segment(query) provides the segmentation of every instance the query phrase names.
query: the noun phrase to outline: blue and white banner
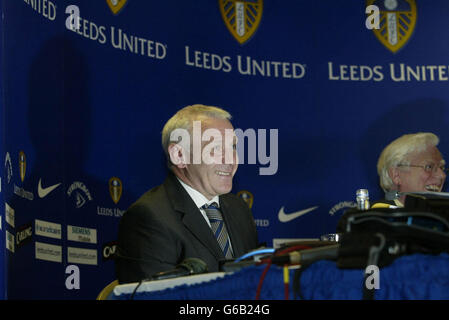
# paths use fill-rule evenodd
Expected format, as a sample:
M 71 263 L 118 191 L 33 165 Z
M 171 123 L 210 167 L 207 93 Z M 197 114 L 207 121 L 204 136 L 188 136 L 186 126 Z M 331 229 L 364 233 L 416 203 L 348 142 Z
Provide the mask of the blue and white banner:
M 274 239 L 315 238 L 333 232 L 342 213 L 355 204 L 355 190 L 368 188 L 372 200 L 383 197 L 378 181 L 376 165 L 379 154 L 388 143 L 402 134 L 429 130 L 440 136 L 442 156 L 449 155 L 449 44 L 443 33 L 449 30 L 449 2 L 445 0 L 349 0 L 345 1 L 265 0 L 206 0 L 184 1 L 90 0 L 3 0 L 2 51 L 1 149 L 2 163 L 0 273 L 4 269 L 8 298 L 30 298 L 93 299 L 115 276 L 112 255 L 115 249 L 118 223 L 125 210 L 145 191 L 162 183 L 166 175 L 165 160 L 161 145 L 161 133 L 164 123 L 181 107 L 198 103 L 222 107 L 231 113 L 233 125 L 245 135 L 243 160 L 234 179 L 233 192 L 248 200 L 257 223 L 260 241 L 272 247 Z

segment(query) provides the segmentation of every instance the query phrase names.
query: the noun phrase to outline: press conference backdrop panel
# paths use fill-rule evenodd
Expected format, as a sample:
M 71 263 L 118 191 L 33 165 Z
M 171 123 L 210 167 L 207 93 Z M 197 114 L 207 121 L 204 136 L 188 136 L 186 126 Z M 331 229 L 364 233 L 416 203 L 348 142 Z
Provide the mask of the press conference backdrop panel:
M 163 182 L 167 170 L 160 140 L 163 123 L 182 106 L 198 103 L 223 107 L 232 114 L 234 127 L 247 133 L 242 162 L 234 179 L 233 192 L 245 198 L 252 207 L 261 241 L 272 247 L 273 239 L 314 238 L 333 232 L 340 215 L 354 204 L 356 189 L 367 188 L 372 200 L 383 197 L 376 172 L 377 158 L 385 145 L 402 134 L 430 130 L 441 138 L 440 151 L 448 155 L 449 45 L 446 36 L 449 26 L 449 2 L 444 0 L 346 1 L 201 0 L 191 1 L 81 0 L 68 2 L 59 0 L 4 0 L 2 32 L 2 155 L 2 214 L 1 285 L 9 298 L 39 298 L 90 299 L 115 278 L 113 262 L 110 258 L 115 248 L 118 223 L 125 210 L 145 191 Z M 367 29 L 367 22 L 375 23 L 375 17 L 364 12 L 368 3 L 379 7 L 379 29 Z M 73 30 L 67 28 L 77 23 L 80 28 Z

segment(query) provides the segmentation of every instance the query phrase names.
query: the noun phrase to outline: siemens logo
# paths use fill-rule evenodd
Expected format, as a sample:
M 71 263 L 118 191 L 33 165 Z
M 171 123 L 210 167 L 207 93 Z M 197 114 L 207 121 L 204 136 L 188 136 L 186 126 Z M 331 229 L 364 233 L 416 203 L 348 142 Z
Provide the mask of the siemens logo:
M 89 229 L 77 227 L 72 227 L 72 232 L 77 234 L 90 235 L 91 233 L 91 231 Z
M 86 243 L 92 243 L 96 244 L 97 242 L 97 230 L 95 229 L 79 227 L 80 226 L 72 226 L 68 225 L 67 228 L 67 239 L 71 241 L 83 242 Z

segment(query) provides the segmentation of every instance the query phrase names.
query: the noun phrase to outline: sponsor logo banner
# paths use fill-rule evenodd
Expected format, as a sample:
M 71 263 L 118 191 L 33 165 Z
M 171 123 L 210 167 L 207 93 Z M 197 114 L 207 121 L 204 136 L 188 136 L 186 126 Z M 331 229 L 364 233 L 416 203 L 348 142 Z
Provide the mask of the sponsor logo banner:
M 5 166 L 7 181 L 8 185 L 11 181 L 11 179 L 13 175 L 12 164 L 11 158 L 9 152 L 7 152 L 5 158 Z
M 62 263 L 62 247 L 57 245 L 53 245 L 36 241 L 35 244 L 35 257 L 36 259 L 48 261 Z
M 14 184 L 14 194 L 15 194 L 20 197 L 21 197 L 30 201 L 33 201 L 34 199 L 34 194 L 31 192 L 27 191 L 23 188 L 19 187 L 18 186 Z
M 47 187 L 42 187 L 42 183 L 40 178 L 39 180 L 38 185 L 38 194 L 39 198 L 44 198 L 54 190 L 60 186 L 62 184 L 60 183 Z
M 15 244 L 14 235 L 12 234 L 7 230 L 6 231 L 6 248 L 13 253 L 15 252 Z
M 91 249 L 87 249 L 71 247 L 67 248 L 68 252 L 67 257 L 68 263 L 82 264 L 93 265 L 97 265 L 97 250 Z
M 16 233 L 16 242 L 17 248 L 19 248 L 28 243 L 31 242 L 32 238 L 32 224 L 30 223 L 28 223 L 24 225 L 20 227 L 19 227 Z
M 92 201 L 93 199 L 88 189 L 85 185 L 85 184 L 79 181 L 74 181 L 70 186 L 67 192 L 68 197 L 71 198 L 76 208 L 80 208 L 84 206 L 87 202 L 88 201 Z
M 54 223 L 41 220 L 35 219 L 35 234 L 41 236 L 58 239 L 61 239 L 62 231 L 62 229 L 61 224 Z
M 5 201 L 5 219 L 8 224 L 12 227 L 14 228 L 15 226 L 15 210 L 11 207 Z
M 342 210 L 344 211 L 344 209 L 355 208 L 357 207 L 357 203 L 356 203 L 352 201 L 342 201 L 344 202 L 340 202 L 333 206 L 329 211 L 329 215 L 333 216 L 334 215 L 339 211 Z
M 117 246 L 118 242 L 116 241 L 111 241 L 113 242 L 106 243 L 103 245 L 102 250 L 102 255 L 103 261 L 112 260 L 116 251 Z
M 284 206 L 279 210 L 278 215 L 278 217 L 279 221 L 284 223 L 289 222 L 312 211 L 318 208 L 318 206 L 311 207 L 303 210 L 298 210 L 300 211 L 286 213 L 284 210 Z
M 67 228 L 67 239 L 71 241 L 75 241 L 80 242 L 97 244 L 97 230 L 93 229 L 75 226 L 68 225 Z

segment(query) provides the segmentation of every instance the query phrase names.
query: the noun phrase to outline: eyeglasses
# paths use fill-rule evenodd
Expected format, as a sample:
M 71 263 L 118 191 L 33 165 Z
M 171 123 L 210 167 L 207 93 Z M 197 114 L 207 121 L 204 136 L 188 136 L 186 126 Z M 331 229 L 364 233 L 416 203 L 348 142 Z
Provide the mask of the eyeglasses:
M 430 173 L 436 173 L 438 169 L 439 169 L 445 173 L 445 174 L 449 174 L 449 169 L 446 168 L 445 165 L 439 164 L 441 165 L 431 164 L 421 165 L 403 164 L 398 164 L 397 167 L 417 167 L 422 168 L 425 172 Z

